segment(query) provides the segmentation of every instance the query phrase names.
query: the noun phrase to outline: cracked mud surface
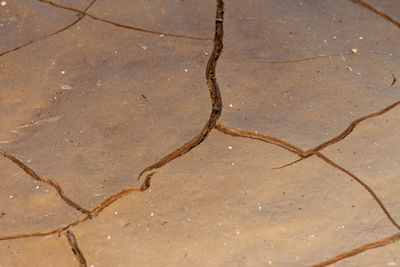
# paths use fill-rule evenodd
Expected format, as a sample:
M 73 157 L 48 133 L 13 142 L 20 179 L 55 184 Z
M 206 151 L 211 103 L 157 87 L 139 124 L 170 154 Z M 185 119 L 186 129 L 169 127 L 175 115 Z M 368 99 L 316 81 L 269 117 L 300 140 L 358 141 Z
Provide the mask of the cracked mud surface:
M 227 1 L 223 22 L 220 8 L 216 19 L 216 1 L 94 1 L 33 1 L 8 1 L 0 9 L 0 108 L 2 113 L 0 135 L 0 168 L 3 184 L 0 188 L 1 207 L 0 260 L 2 266 L 51 265 L 136 266 L 266 266 L 324 266 L 338 260 L 337 266 L 383 266 L 399 264 L 399 186 L 400 171 L 398 147 L 400 84 L 395 80 L 400 74 L 400 30 L 397 24 L 399 5 L 396 1 L 281 1 Z M 212 74 L 206 79 L 204 72 L 213 73 L 213 65 L 217 60 L 211 49 L 222 44 L 222 23 L 224 28 L 223 51 L 215 70 L 224 106 L 214 105 L 217 89 Z M 182 145 L 198 135 L 205 124 L 209 129 L 200 145 L 194 139 L 194 149 L 178 150 Z M 146 172 L 138 182 L 137 176 L 160 159 L 165 165 Z M 169 153 L 185 154 L 170 161 L 162 160 Z M 329 140 L 333 141 L 321 150 L 315 148 Z M 218 41 L 211 41 L 215 33 L 215 23 Z

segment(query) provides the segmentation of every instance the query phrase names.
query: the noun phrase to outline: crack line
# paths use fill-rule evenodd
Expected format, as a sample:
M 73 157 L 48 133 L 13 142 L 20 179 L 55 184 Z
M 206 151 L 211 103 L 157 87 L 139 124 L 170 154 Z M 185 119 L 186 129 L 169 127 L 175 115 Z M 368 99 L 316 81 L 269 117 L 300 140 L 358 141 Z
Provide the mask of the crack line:
M 378 10 L 372 6 L 362 0 L 351 0 L 351 1 L 360 5 L 375 13 L 385 19 L 389 21 L 393 24 L 399 28 L 400 28 L 400 22 L 397 21 L 385 13 Z
M 209 120 L 200 132 L 200 133 L 180 147 L 144 169 L 139 174 L 139 178 L 146 172 L 160 168 L 171 161 L 185 154 L 205 140 L 210 132 L 215 128 L 219 131 L 229 135 L 240 137 L 255 139 L 279 146 L 301 157 L 296 162 L 316 154 L 322 160 L 350 176 L 366 189 L 378 203 L 380 207 L 393 225 L 400 230 L 400 225 L 392 218 L 389 212 L 373 190 L 359 178 L 349 171 L 335 163 L 319 151 L 329 146 L 340 141 L 350 134 L 359 123 L 365 120 L 382 114 L 392 109 L 400 104 L 400 101 L 392 104 L 381 110 L 359 118 L 353 121 L 342 133 L 335 137 L 326 141 L 312 149 L 305 150 L 281 139 L 256 132 L 237 129 L 225 126 L 218 122 L 222 111 L 222 100 L 215 73 L 217 61 L 222 51 L 223 47 L 222 39 L 223 35 L 223 0 L 217 0 L 217 6 L 214 45 L 212 53 L 207 64 L 206 73 L 206 77 L 212 103 L 212 108 Z M 6 157 L 15 163 L 34 179 L 48 184 L 55 188 L 63 200 L 68 204 L 85 213 L 86 215 L 68 224 L 46 232 L 39 232 L 4 236 L 0 236 L 0 240 L 6 240 L 30 237 L 44 236 L 62 232 L 87 220 L 90 218 L 98 216 L 104 209 L 119 199 L 133 192 L 145 191 L 149 188 L 151 178 L 155 172 L 148 173 L 141 186 L 128 186 L 100 201 L 94 208 L 89 211 L 75 207 L 71 203 L 77 205 L 66 197 L 58 184 L 44 177 L 40 177 L 31 169 L 14 157 L 4 152 L 0 152 L 2 156 Z M 369 249 L 387 245 L 400 239 L 400 233 L 396 234 L 338 255 L 329 260 L 313 266 L 325 266 L 343 259 L 357 254 Z M 77 245 L 76 240 L 72 232 L 67 231 L 66 235 L 75 254 L 76 254 L 80 264 L 87 264 Z M 85 15 L 92 16 L 84 12 L 97 0 L 93 0 L 89 7 L 81 14 L 80 21 Z M 53 5 L 58 5 L 46 0 L 38 0 Z M 74 11 L 82 12 L 71 8 L 65 8 Z
M 70 206 L 89 216 L 91 216 L 91 215 L 90 211 L 89 211 L 73 201 L 69 198 L 66 195 L 60 185 L 56 182 L 52 180 L 42 176 L 40 176 L 22 162 L 15 157 L 5 152 L 0 151 L 0 155 L 12 161 L 26 173 L 35 180 L 41 182 L 42 182 L 52 187 L 56 190 L 58 194 L 65 203 Z
M 68 29 L 77 23 L 85 17 L 86 12 L 96 1 L 97 0 L 92 0 L 92 2 L 84 9 L 83 13 L 81 13 L 77 20 L 76 20 L 70 24 L 54 32 L 43 36 L 36 39 L 30 41 L 24 44 L 14 48 L 1 52 L 0 53 L 0 57 L 9 53 L 12 52 L 16 51 L 20 49 L 36 42 L 58 34 Z
M 373 242 L 365 244 L 361 246 L 346 252 L 339 254 L 332 258 L 310 266 L 311 267 L 321 267 L 329 265 L 344 259 L 347 258 L 354 256 L 368 250 L 384 246 L 391 244 L 400 240 L 400 233 L 396 233 L 396 234 L 391 235 Z
M 45 232 L 39 232 L 27 233 L 11 235 L 0 236 L 0 240 L 9 240 L 25 238 L 47 236 L 52 234 L 64 232 L 70 228 L 86 221 L 91 218 L 97 217 L 100 213 L 102 211 L 116 201 L 121 198 L 133 192 L 143 192 L 147 190 L 150 186 L 150 182 L 151 178 L 155 172 L 148 174 L 143 182 L 140 186 L 128 186 L 124 188 L 118 192 L 111 195 L 98 203 L 90 212 L 91 215 L 86 215 L 65 225 L 59 227 Z
M 383 203 L 376 194 L 368 185 L 355 175 L 351 172 L 335 163 L 323 154 L 319 152 L 315 152 L 315 155 L 330 165 L 343 172 L 350 176 L 366 189 L 379 205 L 382 210 L 385 214 L 389 220 L 396 228 L 400 230 L 400 225 L 394 220 L 389 212 L 386 208 Z
M 85 258 L 79 247 L 77 243 L 76 238 L 72 231 L 68 230 L 67 230 L 65 234 L 71 247 L 71 249 L 79 263 L 79 266 L 82 267 L 87 267 L 87 263 Z
M 210 94 L 212 104 L 212 108 L 210 116 L 206 124 L 200 132 L 200 133 L 185 143 L 180 147 L 163 157 L 161 159 L 142 170 L 139 175 L 138 180 L 145 172 L 160 168 L 171 161 L 185 154 L 197 146 L 204 141 L 215 126 L 222 112 L 223 106 L 219 87 L 216 79 L 216 75 L 215 71 L 217 62 L 223 50 L 223 19 L 224 9 L 222 0 L 217 0 L 217 9 L 215 23 L 215 34 L 213 44 L 214 42 L 213 50 L 208 61 L 206 71 L 206 79 Z
M 332 166 L 338 169 L 347 174 L 357 181 L 361 186 L 363 186 L 376 201 L 389 220 L 394 226 L 400 230 L 400 226 L 392 217 L 386 208 L 383 203 L 372 189 L 359 178 L 349 171 L 330 160 L 329 158 L 322 154 L 319 150 L 311 151 L 309 156 L 307 156 L 308 154 L 304 153 L 302 149 L 295 146 L 287 142 L 274 137 L 267 136 L 267 135 L 256 132 L 240 130 L 228 127 L 221 124 L 217 122 L 216 129 L 226 134 L 236 137 L 240 137 L 254 139 L 266 142 L 272 144 L 276 145 L 285 149 L 302 157 L 294 162 L 299 162 L 299 161 L 313 155 L 317 156 Z
M 376 117 L 385 113 L 391 110 L 397 106 L 400 105 L 400 101 L 398 101 L 380 110 L 358 118 L 351 122 L 347 128 L 342 132 L 336 136 L 322 143 L 311 149 L 305 150 L 299 149 L 301 153 L 299 155 L 301 158 L 297 160 L 279 167 L 273 169 L 278 169 L 286 167 L 294 164 L 298 162 L 314 155 L 315 153 L 320 151 L 329 146 L 339 142 L 347 137 L 356 127 L 360 123 L 365 120 Z M 280 141 L 286 144 L 290 144 L 285 141 Z
M 278 64 L 295 63 L 307 61 L 310 61 L 323 58 L 328 58 L 342 56 L 349 55 L 354 56 L 354 54 L 350 53 L 338 53 L 334 54 L 326 55 L 321 55 L 304 58 L 294 59 L 290 60 L 272 61 L 264 59 L 253 59 L 237 57 L 230 57 L 231 60 L 235 60 L 233 59 L 244 61 L 257 63 L 268 64 Z
M 127 29 L 138 31 L 152 34 L 156 34 L 160 35 L 160 34 L 171 37 L 190 39 L 197 40 L 213 40 L 212 38 L 206 37 L 188 35 L 178 34 L 169 33 L 141 28 L 122 24 L 95 16 L 85 12 L 86 10 L 84 11 L 74 8 L 61 5 L 48 0 L 37 0 L 39 1 L 53 6 L 59 8 L 76 12 L 80 14 L 86 15 L 91 18 L 95 20 L 101 21 L 108 24 Z

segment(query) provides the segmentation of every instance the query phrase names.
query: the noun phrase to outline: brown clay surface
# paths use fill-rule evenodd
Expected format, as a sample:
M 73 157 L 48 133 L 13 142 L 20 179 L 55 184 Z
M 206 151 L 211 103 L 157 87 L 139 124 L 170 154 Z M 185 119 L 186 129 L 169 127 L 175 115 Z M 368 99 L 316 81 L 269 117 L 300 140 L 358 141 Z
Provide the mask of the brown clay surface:
M 92 1 L 53 1 L 72 10 L 53 6 L 45 1 L 7 0 L 0 8 L 0 151 L 14 156 L 38 174 L 57 182 L 71 200 L 88 210 L 128 185 L 138 192 L 143 179 L 136 180 L 140 172 L 199 133 L 207 120 L 212 107 L 204 72 L 213 46 L 216 1 L 175 0 L 129 1 L 96 0 L 86 14 L 75 12 L 87 8 Z M 156 171 L 147 190 L 130 194 L 117 200 L 93 218 L 69 228 L 53 234 L 0 241 L 0 266 L 71 266 L 79 264 L 71 249 L 74 239 L 89 266 L 303 266 L 316 264 L 340 254 L 399 232 L 368 191 L 347 174 L 315 155 L 282 169 L 273 169 L 299 159 L 298 155 L 280 147 L 256 140 L 230 136 L 214 129 L 200 145 Z M 267 134 L 308 150 L 340 134 L 353 120 L 383 109 L 400 99 L 400 62 L 400 27 L 362 5 L 367 4 L 398 21 L 400 6 L 397 0 L 365 1 L 336 0 L 272 1 L 243 1 L 225 2 L 223 53 L 218 61 L 216 73 L 224 105 L 219 122 L 226 126 Z M 387 112 L 361 122 L 342 140 L 323 149 L 322 154 L 369 185 L 380 199 L 395 222 L 400 222 L 399 106 Z M 52 231 L 85 216 L 62 200 L 53 187 L 35 180 L 7 158 L 0 157 L 0 237 L 11 238 L 16 235 Z M 392 266 L 400 264 L 400 241 L 338 261 L 335 266 Z

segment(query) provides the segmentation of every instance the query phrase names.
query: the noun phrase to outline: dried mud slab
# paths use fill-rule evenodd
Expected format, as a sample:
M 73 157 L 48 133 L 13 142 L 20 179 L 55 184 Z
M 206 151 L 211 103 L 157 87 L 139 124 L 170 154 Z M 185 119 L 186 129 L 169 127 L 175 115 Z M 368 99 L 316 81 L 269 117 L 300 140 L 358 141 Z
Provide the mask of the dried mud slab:
M 119 189 L 122 184 L 128 185 L 136 182 L 135 178 L 144 166 L 153 162 L 172 149 L 183 139 L 187 139 L 195 135 L 207 120 L 209 96 L 202 75 L 198 75 L 204 68 L 207 58 L 203 51 L 207 51 L 207 42 L 194 43 L 183 39 L 161 38 L 157 36 L 128 31 L 95 21 L 85 20 L 69 31 L 69 38 L 57 60 L 56 68 L 46 84 L 54 93 L 53 99 L 41 109 L 41 116 L 22 129 L 24 135 L 11 145 L 5 147 L 9 152 L 33 159 L 31 166 L 41 174 L 55 179 L 71 197 L 86 206 L 94 205 L 101 196 L 105 196 Z M 96 35 L 96 30 L 101 24 L 103 30 Z M 146 45 L 146 50 L 140 47 L 138 43 Z M 43 144 L 41 150 L 37 149 L 37 144 Z M 61 89 L 65 84 L 72 89 Z M 194 92 L 198 98 L 191 98 Z
M 59 28 L 33 36 L 23 48 L 14 43 L 0 58 L 0 67 L 6 70 L 0 79 L 5 81 L 0 107 L 4 112 L 0 144 L 2 155 L 0 170 L 7 178 L 1 194 L 7 209 L 0 217 L 8 226 L 0 238 L 7 239 L 40 236 L 35 238 L 1 241 L 8 265 L 21 264 L 40 255 L 35 250 L 25 251 L 22 259 L 16 251 L 47 243 L 56 249 L 43 252 L 43 264 L 56 263 L 69 266 L 71 259 L 81 266 L 137 265 L 142 266 L 211 265 L 272 265 L 285 266 L 306 265 L 325 266 L 337 254 L 341 260 L 371 247 L 374 257 L 369 263 L 379 266 L 396 264 L 395 255 L 399 241 L 396 196 L 398 175 L 395 155 L 397 107 L 400 98 L 397 81 L 399 32 L 396 24 L 356 1 L 338 1 L 228 2 L 217 1 L 217 15 L 214 1 L 135 2 L 87 1 L 42 1 L 32 4 L 67 14 L 73 19 Z M 349 266 L 367 263 L 362 254 L 339 262 Z M 222 26 L 225 30 L 224 50 L 215 75 L 215 67 L 222 50 Z M 340 134 L 348 126 L 346 131 L 327 147 L 318 145 Z M 25 5 L 16 2 L 13 13 L 24 12 Z M 364 143 L 379 138 L 380 149 Z M 23 198 L 11 203 L 10 191 Z M 55 215 L 48 219 L 40 216 L 42 210 Z M 7 161 L 7 157 L 21 166 L 27 173 Z M 50 187 L 32 179 L 43 181 L 48 176 Z M 365 121 L 367 114 L 375 118 Z M 216 76 L 221 87 L 221 98 Z
M 270 170 L 283 159 L 292 157 L 289 153 L 269 145 L 250 140 L 242 140 L 213 132 L 206 142 L 190 153 L 190 157 L 183 157 L 166 165 L 152 182 L 151 190 L 141 194 L 133 194 L 115 203 L 95 220 L 74 228 L 75 235 L 80 236 L 79 244 L 88 261 L 98 266 L 106 266 L 113 263 L 121 264 L 135 263 L 141 266 L 162 265 L 174 266 L 221 265 L 267 265 L 271 262 L 278 266 L 308 265 L 391 233 L 393 228 L 379 208 L 364 189 L 345 175 L 315 157 L 294 166 L 280 170 Z
M 18 234 L 22 232 L 29 232 L 44 231 L 50 228 L 56 227 L 70 220 L 81 216 L 81 213 L 70 207 L 63 202 L 53 188 L 43 183 L 34 180 L 20 169 L 16 165 L 1 157 L 0 163 L 2 178 L 2 186 L 0 189 L 1 203 L 3 203 L 0 209 L 0 217 L 2 226 L 0 236 Z
M 226 12 L 233 15 L 227 17 L 225 23 L 225 50 L 222 56 L 219 71 L 220 84 L 223 92 L 225 107 L 221 120 L 223 124 L 244 129 L 255 130 L 283 139 L 306 149 L 310 148 L 338 134 L 354 119 L 385 107 L 400 98 L 398 87 L 391 87 L 393 73 L 398 77 L 399 61 L 399 52 L 398 41 L 400 37 L 399 29 L 368 10 L 347 0 L 338 2 L 328 1 L 286 1 L 279 4 L 244 2 L 230 2 L 226 4 Z M 293 59 L 306 59 L 319 55 L 335 55 L 331 57 L 326 57 L 289 63 L 283 63 Z M 358 50 L 356 56 L 350 51 L 354 48 Z
M 65 237 L 56 235 L 53 235 L 41 238 L 28 239 L 10 240 L 6 242 L 0 242 L 0 258 L 3 266 L 32 266 L 32 264 L 39 266 L 52 266 L 56 265 L 63 266 L 77 266 L 77 262 Z

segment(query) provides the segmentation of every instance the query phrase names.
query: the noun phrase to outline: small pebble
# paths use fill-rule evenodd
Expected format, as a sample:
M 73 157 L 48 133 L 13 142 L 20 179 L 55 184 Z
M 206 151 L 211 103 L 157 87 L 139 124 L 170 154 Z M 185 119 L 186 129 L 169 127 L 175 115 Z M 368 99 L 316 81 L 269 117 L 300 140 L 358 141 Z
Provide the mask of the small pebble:
M 63 85 L 61 88 L 61 89 L 66 90 L 71 90 L 74 88 L 68 85 Z
M 183 70 L 186 72 L 188 72 L 188 69 Z
M 5 6 L 6 5 L 6 1 L 1 1 L 0 4 L 1 6 Z
M 354 48 L 352 49 L 351 50 L 352 54 L 357 54 L 358 53 L 358 49 Z
M 154 216 L 154 213 L 150 213 L 150 216 Z
M 228 149 L 231 150 L 232 150 L 232 146 L 228 146 Z
M 147 48 L 146 46 L 140 43 L 137 44 L 144 50 L 148 49 Z
M 108 237 L 107 235 L 107 240 L 110 240 L 111 238 L 110 234 Z
M 61 71 L 61 74 L 65 74 L 65 71 Z

